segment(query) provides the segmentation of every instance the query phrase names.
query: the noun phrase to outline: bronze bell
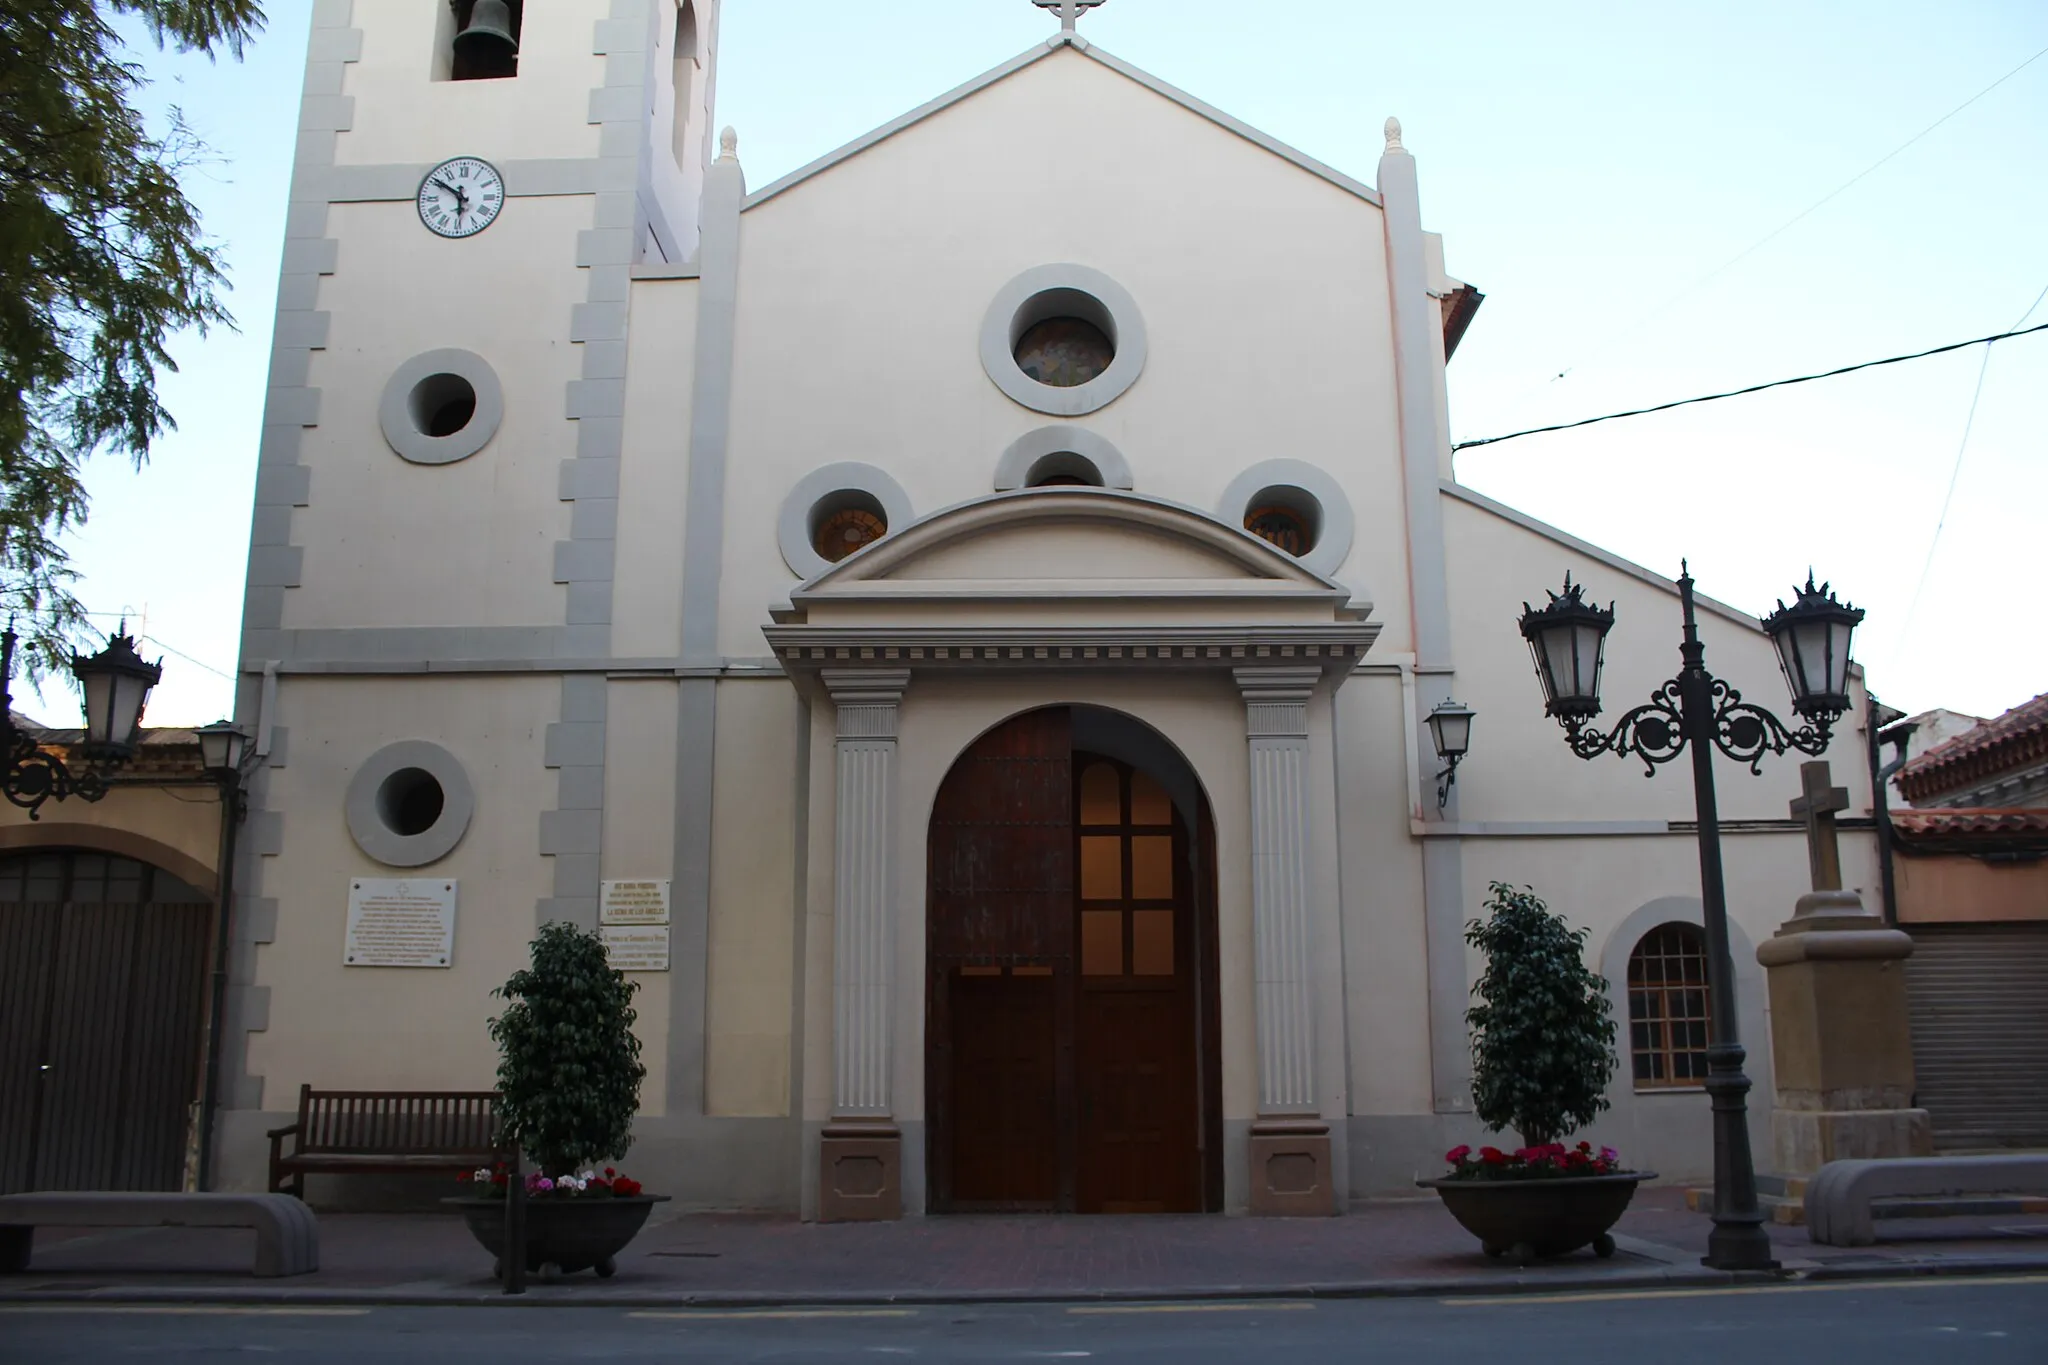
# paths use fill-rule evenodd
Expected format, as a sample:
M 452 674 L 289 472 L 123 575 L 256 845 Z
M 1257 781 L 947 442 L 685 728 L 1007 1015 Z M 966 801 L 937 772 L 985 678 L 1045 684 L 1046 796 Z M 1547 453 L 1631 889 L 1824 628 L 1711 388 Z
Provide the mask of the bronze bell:
M 507 0 L 475 0 L 468 24 L 454 40 L 455 51 L 466 58 L 487 62 L 505 61 L 517 56 L 518 46 L 512 30 L 510 10 Z

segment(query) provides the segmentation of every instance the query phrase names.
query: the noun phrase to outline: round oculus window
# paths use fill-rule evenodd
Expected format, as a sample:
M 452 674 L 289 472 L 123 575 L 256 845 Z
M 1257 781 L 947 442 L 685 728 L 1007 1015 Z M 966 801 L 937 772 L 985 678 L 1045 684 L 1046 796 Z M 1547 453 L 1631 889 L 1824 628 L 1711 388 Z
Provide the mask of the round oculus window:
M 1028 377 L 1049 387 L 1072 388 L 1088 383 L 1108 370 L 1115 357 L 1115 347 L 1101 328 L 1083 318 L 1064 316 L 1043 319 L 1028 326 L 1016 342 L 1014 354 L 1019 369 Z
M 379 786 L 376 799 L 378 816 L 391 831 L 402 837 L 413 837 L 427 832 L 439 821 L 446 802 L 444 790 L 435 775 L 419 767 L 406 767 L 391 773 Z
M 468 426 L 477 409 L 477 396 L 474 386 L 462 376 L 450 373 L 441 373 L 428 376 L 415 385 L 408 398 L 408 410 L 416 429 L 426 436 L 437 439 L 453 436 Z
M 884 536 L 887 531 L 886 520 L 873 511 L 859 507 L 843 507 L 820 518 L 813 537 L 813 547 L 824 560 L 836 563 Z
M 1314 535 L 1306 519 L 1294 508 L 1278 505 L 1265 505 L 1250 510 L 1246 515 L 1244 523 L 1246 530 L 1291 555 L 1298 557 L 1314 547 Z

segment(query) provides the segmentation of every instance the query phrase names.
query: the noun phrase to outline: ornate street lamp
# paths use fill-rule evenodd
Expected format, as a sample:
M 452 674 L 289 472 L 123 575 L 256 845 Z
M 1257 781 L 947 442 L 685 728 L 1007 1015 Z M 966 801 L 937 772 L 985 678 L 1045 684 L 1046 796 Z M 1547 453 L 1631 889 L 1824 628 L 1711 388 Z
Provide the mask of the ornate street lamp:
M 1441 811 L 1447 803 L 1449 787 L 1454 784 L 1456 768 L 1469 749 L 1471 723 L 1476 712 L 1456 701 L 1447 699 L 1432 710 L 1426 718 L 1436 753 L 1448 765 L 1438 773 L 1438 807 Z
M 1583 587 L 1570 582 L 1540 610 L 1525 603 L 1520 628 L 1535 660 L 1548 714 L 1561 721 L 1572 751 L 1587 760 L 1609 751 L 1645 761 L 1646 777 L 1690 747 L 1692 753 L 1711 1017 L 1706 1088 L 1712 1097 L 1715 1147 L 1714 1227 L 1704 1263 L 1720 1269 L 1770 1269 L 1776 1266 L 1757 1199 L 1744 1096 L 1752 1084 L 1741 1069 L 1746 1053 L 1739 1041 L 1712 762 L 1715 747 L 1760 774 L 1762 756 L 1794 749 L 1817 756 L 1827 748 L 1833 723 L 1848 711 L 1847 676 L 1851 632 L 1865 615 L 1811 582 L 1762 624 L 1777 649 L 1796 711 L 1808 723 L 1795 730 L 1707 671 L 1695 621 L 1693 582 L 1683 561 L 1679 585 L 1683 616 L 1682 669 L 1604 733 L 1588 724 L 1600 712 L 1599 679 L 1602 642 L 1614 619 L 1612 608 L 1600 609 L 1583 602 Z
M 217 1115 L 221 1048 L 230 950 L 237 832 L 247 813 L 246 774 L 253 762 L 248 733 L 231 721 L 223 719 L 195 730 L 205 779 L 216 786 L 221 804 L 216 884 L 215 931 L 202 1088 L 202 1105 L 198 1149 L 199 1189 L 212 1188 L 213 1130 Z
M 82 687 L 86 725 L 82 751 L 88 759 L 111 768 L 133 755 L 144 705 L 150 688 L 161 678 L 161 665 L 142 661 L 128 635 L 117 632 L 103 651 L 89 658 L 73 655 L 72 669 Z M 0 635 L 0 736 L 5 749 L 4 768 L 0 768 L 0 794 L 36 819 L 44 802 L 73 798 L 96 803 L 107 791 L 104 771 L 89 769 L 74 773 L 59 756 L 44 749 L 38 739 L 16 727 L 11 707 L 12 663 L 17 637 L 11 623 Z

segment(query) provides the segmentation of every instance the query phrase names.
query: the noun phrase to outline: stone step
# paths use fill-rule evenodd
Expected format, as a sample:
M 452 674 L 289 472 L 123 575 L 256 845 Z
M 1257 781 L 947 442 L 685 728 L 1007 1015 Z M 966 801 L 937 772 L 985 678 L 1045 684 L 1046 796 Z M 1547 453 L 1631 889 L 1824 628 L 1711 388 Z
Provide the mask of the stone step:
M 1970 1216 L 2048 1215 L 2048 1197 L 2021 1195 L 1968 1195 L 1874 1200 L 1871 1215 L 1876 1220 Z M 1798 1227 L 1804 1224 L 1803 1199 L 1806 1179 L 1758 1176 L 1759 1205 L 1770 1222 Z M 1686 1191 L 1686 1207 L 1695 1213 L 1710 1214 L 1713 1207 L 1713 1189 L 1694 1187 Z M 1774 1183 L 1777 1189 L 1766 1192 L 1766 1181 Z

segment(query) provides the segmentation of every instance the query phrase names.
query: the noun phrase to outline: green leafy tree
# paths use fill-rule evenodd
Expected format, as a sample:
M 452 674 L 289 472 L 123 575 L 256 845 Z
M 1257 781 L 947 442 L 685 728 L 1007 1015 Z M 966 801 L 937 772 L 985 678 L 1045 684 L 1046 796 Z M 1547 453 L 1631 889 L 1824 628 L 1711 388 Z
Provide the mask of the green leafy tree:
M 153 134 L 131 101 L 146 81 L 115 25 L 125 20 L 144 27 L 158 44 L 213 55 L 224 48 L 236 56 L 265 23 L 260 0 L 0 0 L 0 611 L 31 619 L 32 673 L 52 662 L 82 618 L 61 538 L 89 512 L 80 466 L 95 450 L 121 453 L 140 466 L 154 438 L 176 426 L 158 398 L 157 375 L 176 368 L 165 346 L 174 333 L 232 322 L 217 293 L 224 280 L 218 250 L 203 238 L 197 213 L 180 189 L 178 174 L 204 152 L 173 108 L 163 135 Z
M 1616 1068 L 1615 1027 L 1602 978 L 1585 965 L 1583 950 L 1587 929 L 1574 930 L 1529 889 L 1494 881 L 1490 887 L 1489 918 L 1469 922 L 1465 939 L 1485 953 L 1487 966 L 1473 993 L 1482 1002 L 1467 1011 L 1474 1058 L 1474 1103 L 1479 1116 L 1492 1130 L 1515 1129 L 1526 1147 L 1552 1143 L 1588 1123 L 1609 1105 L 1604 1093 Z
M 497 1078 L 505 1135 L 533 1157 L 542 1174 L 571 1174 L 622 1156 L 632 1143 L 631 1125 L 638 1111 L 638 1088 L 645 1074 L 631 1000 L 638 987 L 610 966 L 598 935 L 557 921 L 544 926 L 531 944 L 531 967 L 515 973 L 493 994 L 511 1003 L 488 1027 L 501 1055 Z

